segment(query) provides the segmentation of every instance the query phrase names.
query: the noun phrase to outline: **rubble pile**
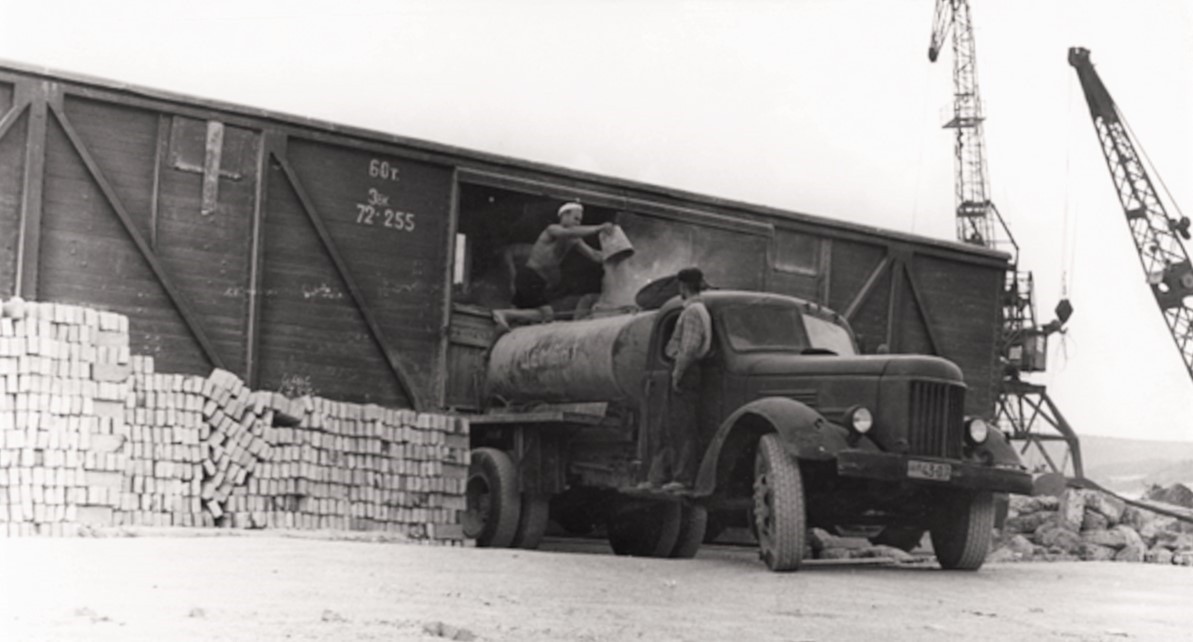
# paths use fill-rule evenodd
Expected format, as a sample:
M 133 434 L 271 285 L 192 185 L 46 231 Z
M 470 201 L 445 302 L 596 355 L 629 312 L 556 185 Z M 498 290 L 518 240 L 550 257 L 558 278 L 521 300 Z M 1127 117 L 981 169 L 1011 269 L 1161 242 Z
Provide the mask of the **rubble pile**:
M 891 546 L 873 544 L 868 538 L 860 537 L 834 535 L 820 528 L 810 528 L 808 532 L 808 549 L 803 556 L 807 559 L 842 560 L 851 559 L 885 559 L 903 563 L 918 561 L 917 557 L 901 549 Z
M 1110 494 L 1096 490 L 1068 488 L 1059 496 L 1012 496 L 1007 520 L 988 560 L 994 561 L 1037 560 L 1071 560 L 1142 562 L 1193 566 L 1193 524 L 1128 503 Z
M 276 392 L 251 390 L 233 373 L 217 369 L 206 377 L 155 372 L 153 358 L 130 354 L 127 317 L 74 306 L 11 300 L 0 309 L 0 535 L 70 535 L 86 529 L 119 526 L 215 526 L 249 528 L 269 527 L 382 531 L 407 538 L 443 543 L 465 543 L 460 523 L 468 464 L 468 423 L 459 417 L 344 403 L 312 396 L 290 399 Z

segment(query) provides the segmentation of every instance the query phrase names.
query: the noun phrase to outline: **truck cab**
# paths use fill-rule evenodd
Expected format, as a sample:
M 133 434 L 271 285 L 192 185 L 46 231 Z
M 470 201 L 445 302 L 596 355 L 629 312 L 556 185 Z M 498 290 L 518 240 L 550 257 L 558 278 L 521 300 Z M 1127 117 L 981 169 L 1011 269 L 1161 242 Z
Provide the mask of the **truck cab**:
M 784 295 L 742 291 L 710 291 L 700 295 L 712 318 L 713 346 L 699 365 L 702 376 L 693 431 L 699 465 L 694 488 L 673 494 L 642 487 L 652 455 L 649 436 L 667 419 L 672 362 L 664 352 L 682 306 L 676 298 L 656 310 L 515 329 L 494 343 L 487 372 L 488 390 L 504 403 L 473 419 L 475 492 L 470 494 L 471 529 L 481 545 L 527 545 L 526 530 L 553 511 L 556 521 L 582 529 L 586 522 L 604 524 L 615 553 L 684 557 L 694 555 L 710 526 L 738 520 L 749 525 L 758 538 L 761 556 L 772 570 L 789 571 L 801 566 L 808 527 L 866 529 L 875 541 L 909 549 L 928 531 L 942 567 L 974 570 L 982 565 L 990 543 L 997 495 L 1031 492 L 1031 479 L 1003 435 L 980 418 L 964 415 L 966 388 L 960 368 L 946 359 L 925 355 L 860 355 L 853 331 L 840 315 L 815 303 Z

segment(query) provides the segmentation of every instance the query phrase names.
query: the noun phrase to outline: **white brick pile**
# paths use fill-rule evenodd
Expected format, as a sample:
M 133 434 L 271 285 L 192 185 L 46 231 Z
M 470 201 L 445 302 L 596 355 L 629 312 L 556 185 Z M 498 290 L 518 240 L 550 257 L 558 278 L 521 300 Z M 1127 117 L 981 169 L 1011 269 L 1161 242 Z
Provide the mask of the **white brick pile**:
M 0 318 L 0 535 L 69 535 L 84 527 L 133 526 L 220 526 L 383 531 L 430 542 L 465 543 L 460 524 L 468 457 L 468 425 L 462 418 L 306 397 L 291 400 L 276 392 L 252 391 L 233 373 L 217 369 L 207 377 L 154 372 L 154 359 L 130 354 L 127 317 L 73 306 L 8 301 Z

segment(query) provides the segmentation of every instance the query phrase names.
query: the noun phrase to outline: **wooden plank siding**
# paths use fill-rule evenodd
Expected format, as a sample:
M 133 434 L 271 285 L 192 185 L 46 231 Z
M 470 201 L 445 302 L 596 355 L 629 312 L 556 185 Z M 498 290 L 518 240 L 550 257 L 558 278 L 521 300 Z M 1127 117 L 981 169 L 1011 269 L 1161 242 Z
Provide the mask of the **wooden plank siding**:
M 275 389 L 296 378 L 324 397 L 394 406 L 434 407 L 472 395 L 475 381 L 453 389 L 444 372 L 452 365 L 477 371 L 484 362 L 453 358 L 447 349 L 454 236 L 461 185 L 485 186 L 547 200 L 573 198 L 616 215 L 638 250 L 633 259 L 649 273 L 698 263 L 718 287 L 769 289 L 819 301 L 845 314 L 872 351 L 883 343 L 893 352 L 931 352 L 955 360 L 971 385 L 969 412 L 992 411 L 999 293 L 1007 257 L 997 252 L 885 230 L 249 108 L 49 72 L 4 66 L 0 68 L 0 297 L 23 291 L 36 298 L 113 310 L 130 316 L 133 352 L 154 356 L 161 371 L 204 374 L 217 364 L 236 372 L 256 388 Z M 483 310 L 469 323 L 485 325 Z
M 15 102 L 15 84 L 8 82 L 0 82 L 0 292 L 10 296 L 16 289 L 18 250 L 22 236 L 20 232 L 25 166 L 25 154 L 27 146 L 28 110 Z

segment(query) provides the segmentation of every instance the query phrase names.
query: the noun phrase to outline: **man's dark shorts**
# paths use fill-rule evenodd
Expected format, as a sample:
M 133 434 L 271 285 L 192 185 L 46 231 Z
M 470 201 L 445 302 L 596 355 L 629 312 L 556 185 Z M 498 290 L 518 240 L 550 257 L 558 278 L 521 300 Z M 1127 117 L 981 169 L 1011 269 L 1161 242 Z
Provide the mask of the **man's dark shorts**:
M 548 304 L 547 291 L 547 283 L 537 271 L 523 265 L 518 268 L 515 276 L 513 304 L 516 308 L 527 309 L 537 308 Z

